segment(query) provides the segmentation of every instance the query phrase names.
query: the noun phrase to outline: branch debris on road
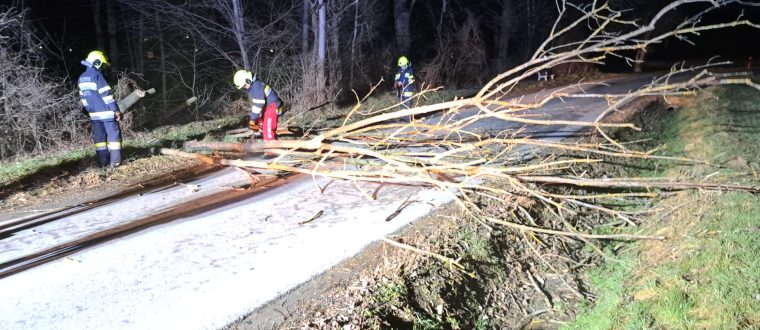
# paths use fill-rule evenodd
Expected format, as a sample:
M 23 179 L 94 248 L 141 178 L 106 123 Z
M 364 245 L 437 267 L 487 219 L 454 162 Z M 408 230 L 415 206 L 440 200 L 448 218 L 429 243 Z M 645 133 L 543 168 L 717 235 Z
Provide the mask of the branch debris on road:
M 309 219 L 304 221 L 298 222 L 299 225 L 302 225 L 313 221 L 322 216 L 324 210 L 321 210 L 314 215 L 314 216 Z

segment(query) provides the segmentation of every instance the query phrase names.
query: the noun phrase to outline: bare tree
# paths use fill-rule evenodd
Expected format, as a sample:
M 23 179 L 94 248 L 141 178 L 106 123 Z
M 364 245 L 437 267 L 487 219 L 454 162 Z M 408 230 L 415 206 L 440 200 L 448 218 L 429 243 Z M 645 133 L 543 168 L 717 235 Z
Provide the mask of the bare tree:
M 317 0 L 317 10 L 318 14 L 317 25 L 318 29 L 317 40 L 316 64 L 317 76 L 316 87 L 319 92 L 317 101 L 321 102 L 325 99 L 326 73 L 326 55 L 327 33 L 327 19 L 326 15 L 327 11 L 325 0 Z
M 167 78 L 166 63 L 165 40 L 164 31 L 162 27 L 162 19 L 157 11 L 154 15 L 154 21 L 156 26 L 158 49 L 159 47 L 159 56 L 158 56 L 160 65 L 159 69 L 159 73 L 161 78 L 161 91 L 159 92 L 161 96 L 162 104 L 161 109 L 168 109 L 168 92 L 167 94 L 168 87 Z
M 81 145 L 85 141 L 86 131 L 83 124 L 87 121 L 84 116 L 78 116 L 81 109 L 77 93 L 66 87 L 67 83 L 43 73 L 45 60 L 42 42 L 34 36 L 34 31 L 26 20 L 26 12 L 13 8 L 0 8 L 0 128 L 0 160 L 20 155 L 54 149 L 70 143 Z
M 481 18 L 473 14 L 471 4 L 452 2 L 446 6 L 434 7 L 429 3 L 429 20 L 438 22 L 436 26 L 435 56 L 422 66 L 417 68 L 422 80 L 429 85 L 438 86 L 442 85 L 459 87 L 478 82 L 483 79 L 483 72 L 488 72 L 488 59 L 483 31 L 480 27 Z
M 250 61 L 248 57 L 248 51 L 246 45 L 244 41 L 245 29 L 243 17 L 244 15 L 244 9 L 241 4 L 239 0 L 231 0 L 232 6 L 232 10 L 228 13 L 233 26 L 235 38 L 237 42 L 238 46 L 240 50 L 244 68 L 250 68 Z
M 498 33 L 495 34 L 496 42 L 496 48 L 497 70 L 502 71 L 507 68 L 509 61 L 509 42 L 512 37 L 512 27 L 514 23 L 514 15 L 513 0 L 500 0 L 499 3 L 500 6 L 498 26 Z
M 307 54 L 309 50 L 309 39 L 310 41 L 309 35 L 310 35 L 309 31 L 310 27 L 311 11 L 311 7 L 310 0 L 303 0 L 303 8 L 301 20 L 302 22 L 302 29 L 301 31 L 302 35 L 302 39 L 301 48 L 302 54 Z

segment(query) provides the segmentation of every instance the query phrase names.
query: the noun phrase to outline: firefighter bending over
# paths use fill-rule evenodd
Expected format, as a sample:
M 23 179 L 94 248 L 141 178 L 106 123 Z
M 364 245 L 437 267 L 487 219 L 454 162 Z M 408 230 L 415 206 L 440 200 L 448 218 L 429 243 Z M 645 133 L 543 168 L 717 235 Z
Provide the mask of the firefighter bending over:
M 111 88 L 100 71 L 102 65 L 108 64 L 106 57 L 101 51 L 93 51 L 80 63 L 86 67 L 85 72 L 81 74 L 78 80 L 81 101 L 91 120 L 92 126 L 92 134 L 96 149 L 96 155 L 98 163 L 101 168 L 109 167 L 113 169 L 121 163 L 121 134 L 118 122 L 121 118 L 121 113 L 113 97 Z
M 404 108 L 410 108 L 411 99 L 414 95 L 415 87 L 414 83 L 415 81 L 413 71 L 411 67 L 411 64 L 406 56 L 401 56 L 398 60 L 397 64 L 399 69 L 395 76 L 395 87 L 397 90 L 397 94 Z
M 249 128 L 255 132 L 261 132 L 264 141 L 276 140 L 277 123 L 278 117 L 283 111 L 283 104 L 276 91 L 262 81 L 256 79 L 250 71 L 244 70 L 239 70 L 234 74 L 233 82 L 238 89 L 245 89 L 252 102 L 252 111 L 249 118 Z

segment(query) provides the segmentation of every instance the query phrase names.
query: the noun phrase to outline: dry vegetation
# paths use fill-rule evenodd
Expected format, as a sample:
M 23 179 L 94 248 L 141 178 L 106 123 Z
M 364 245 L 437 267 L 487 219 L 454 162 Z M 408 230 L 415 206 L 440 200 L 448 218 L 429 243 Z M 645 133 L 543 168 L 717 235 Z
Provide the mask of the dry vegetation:
M 78 94 L 72 90 L 67 90 L 62 82 L 47 78 L 43 66 L 45 57 L 41 50 L 41 42 L 34 35 L 24 12 L 20 12 L 12 9 L 4 10 L 0 6 L 0 128 L 0 159 L 7 159 L 20 155 L 50 150 L 69 144 L 82 144 L 88 134 L 84 128 L 87 121 L 85 116 L 79 116 L 80 108 L 78 101 Z

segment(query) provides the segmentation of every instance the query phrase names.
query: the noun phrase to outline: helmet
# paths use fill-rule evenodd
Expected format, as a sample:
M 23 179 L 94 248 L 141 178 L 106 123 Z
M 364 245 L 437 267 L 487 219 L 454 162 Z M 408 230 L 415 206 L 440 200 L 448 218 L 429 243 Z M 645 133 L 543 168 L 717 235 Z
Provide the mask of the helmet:
M 253 75 L 252 72 L 245 70 L 238 70 L 234 75 L 233 81 L 235 86 L 239 89 L 243 87 L 246 84 L 251 84 L 253 79 Z
M 95 50 L 90 52 L 87 56 L 86 61 L 92 64 L 95 68 L 100 68 L 100 66 L 104 64 L 108 64 L 107 58 L 106 57 L 103 52 L 98 50 Z
M 405 66 L 409 65 L 409 61 L 407 57 L 405 56 L 400 56 L 398 60 L 398 66 Z

